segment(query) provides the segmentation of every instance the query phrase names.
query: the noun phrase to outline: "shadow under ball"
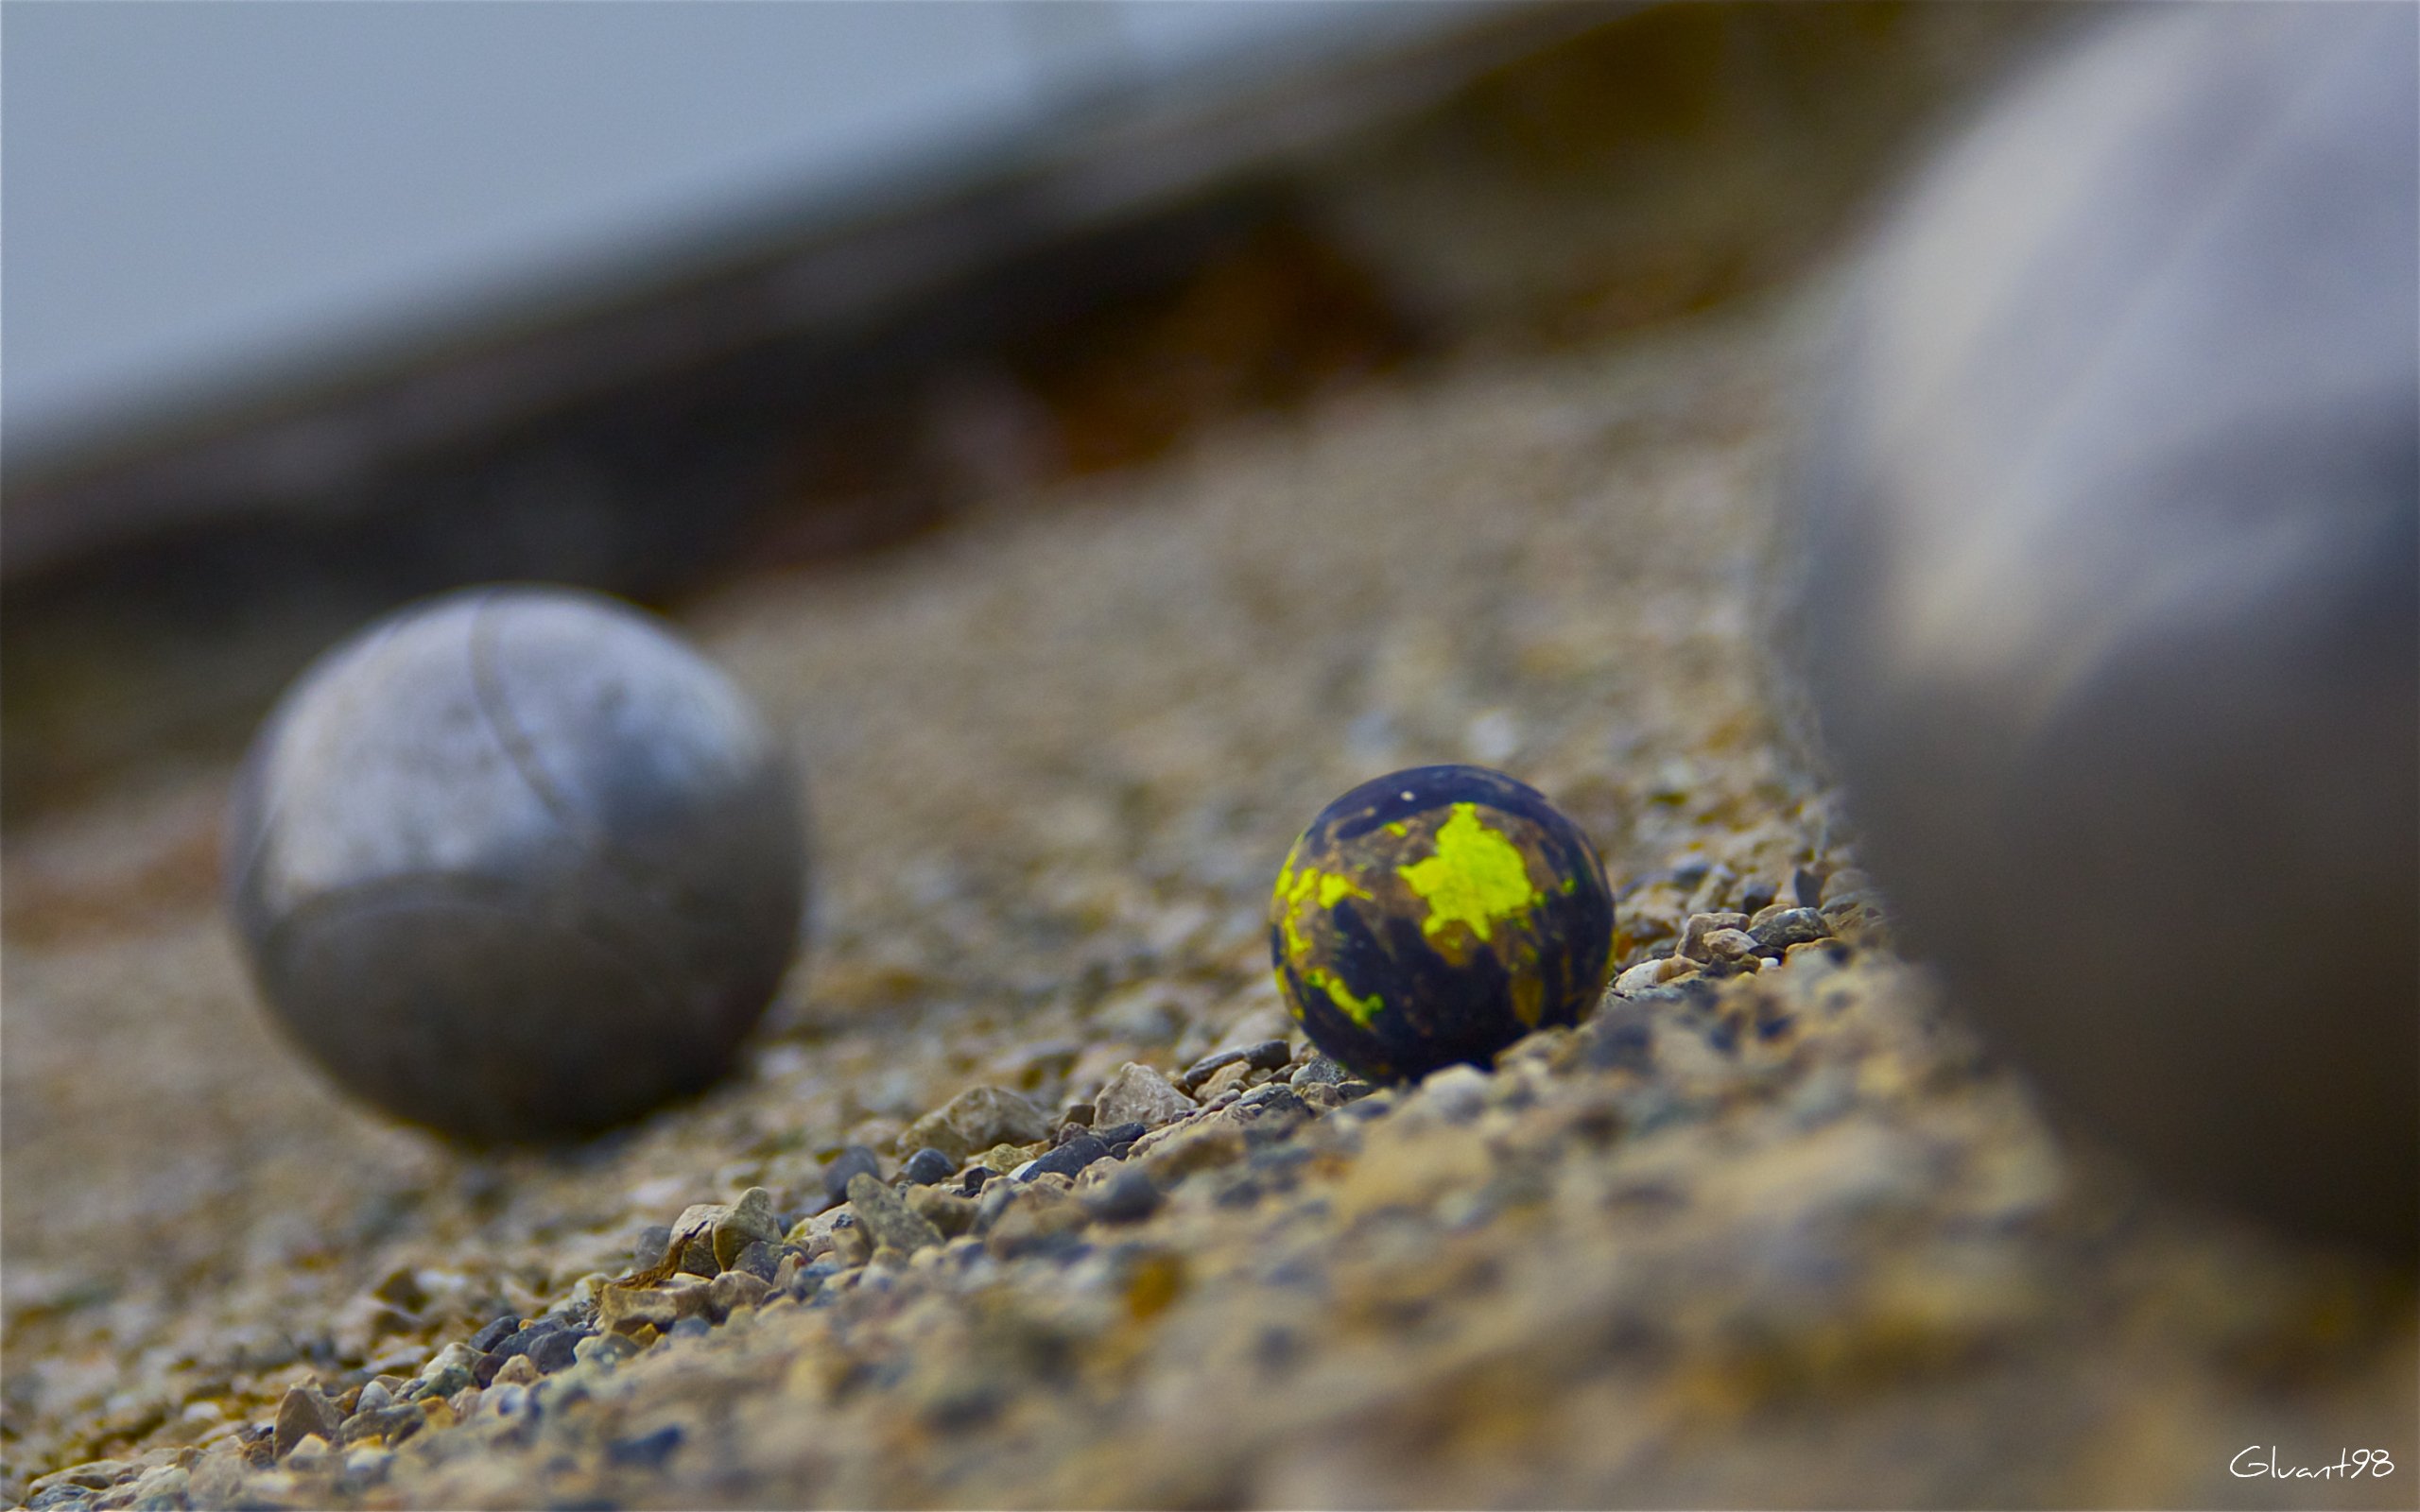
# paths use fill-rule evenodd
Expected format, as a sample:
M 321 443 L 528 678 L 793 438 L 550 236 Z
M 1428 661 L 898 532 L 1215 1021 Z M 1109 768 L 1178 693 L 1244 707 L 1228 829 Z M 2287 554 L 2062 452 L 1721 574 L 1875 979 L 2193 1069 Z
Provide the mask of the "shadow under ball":
M 1822 417 L 1801 489 L 1803 653 L 1824 742 L 1862 833 L 1866 861 L 1957 1001 L 2036 1078 L 2056 1108 L 2180 1187 L 2306 1232 L 2360 1239 L 2409 1263 L 2420 1249 L 2420 11 L 2409 7 L 2186 7 L 2118 17 L 2026 84 L 1923 179 L 1866 266 L 1823 382 Z
M 805 889 L 805 837 L 801 789 L 769 730 L 731 679 L 647 615 L 603 596 L 548 587 L 466 590 L 401 610 L 328 652 L 291 687 L 256 737 L 235 787 L 229 831 L 226 895 L 258 988 L 283 1028 L 349 1091 L 403 1119 L 475 1143 L 544 1141 L 599 1131 L 717 1080 L 774 991 L 799 939 Z

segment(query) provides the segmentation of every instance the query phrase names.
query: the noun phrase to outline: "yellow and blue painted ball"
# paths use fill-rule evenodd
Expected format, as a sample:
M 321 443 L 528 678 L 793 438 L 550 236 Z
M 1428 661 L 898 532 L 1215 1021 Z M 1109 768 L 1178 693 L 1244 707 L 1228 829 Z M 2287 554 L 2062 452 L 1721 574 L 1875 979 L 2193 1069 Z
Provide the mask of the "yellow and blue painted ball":
M 1614 930 L 1614 907 L 1601 865 L 1582 832 L 1534 790 L 1502 774 L 1473 765 L 1444 765 L 1409 769 L 1364 783 L 1329 804 L 1296 841 L 1280 873 L 1271 905 L 1270 943 L 1278 982 L 1292 1015 L 1322 1053 L 1374 1080 L 1413 1077 L 1460 1061 L 1485 1065 L 1496 1052 L 1541 1026 L 1575 1023 L 1599 998 L 1608 978 Z

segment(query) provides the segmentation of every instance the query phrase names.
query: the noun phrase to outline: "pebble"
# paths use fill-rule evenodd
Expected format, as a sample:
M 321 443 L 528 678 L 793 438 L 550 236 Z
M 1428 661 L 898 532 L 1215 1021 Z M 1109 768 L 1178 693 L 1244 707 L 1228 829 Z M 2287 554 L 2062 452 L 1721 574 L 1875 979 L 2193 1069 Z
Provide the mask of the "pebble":
M 1138 1165 L 1121 1165 L 1106 1179 L 1081 1198 L 1087 1211 L 1097 1220 L 1114 1224 L 1137 1222 L 1149 1217 L 1160 1208 L 1163 1196 L 1149 1173 Z
M 751 1187 L 715 1221 L 711 1230 L 713 1258 L 718 1270 L 730 1270 L 742 1250 L 752 1244 L 778 1245 L 782 1240 L 782 1230 L 773 1213 L 770 1194 L 764 1187 Z
M 1716 964 L 1744 964 L 1758 958 L 1761 947 L 1758 941 L 1743 928 L 1727 928 L 1709 931 L 1699 942 L 1699 949 L 1703 959 Z
M 929 1186 L 945 1180 L 957 1171 L 957 1163 L 939 1149 L 928 1146 L 919 1149 L 903 1163 L 900 1173 L 908 1183 L 920 1186 Z
M 642 1346 L 624 1334 L 610 1333 L 583 1335 L 573 1348 L 574 1361 L 579 1364 L 596 1363 L 609 1366 L 640 1352 Z
M 131 1506 L 141 1512 L 147 1512 L 153 1508 L 182 1507 L 190 1484 L 190 1472 L 181 1465 L 169 1464 L 154 1468 L 138 1478 L 131 1487 Z
M 575 1363 L 578 1344 L 589 1335 L 583 1331 L 562 1328 L 545 1332 L 526 1350 L 526 1356 L 541 1374 L 551 1374 Z
M 1030 1162 L 1017 1173 L 1019 1179 L 1028 1181 L 1039 1176 L 1053 1173 L 1072 1177 L 1094 1161 L 1108 1158 L 1110 1146 L 1096 1135 L 1086 1132 Z
M 526 1354 L 545 1335 L 562 1330 L 564 1326 L 561 1318 L 530 1319 L 521 1329 L 505 1338 L 491 1351 L 508 1359 Z
M 991 1086 L 977 1086 L 959 1094 L 942 1108 L 920 1118 L 901 1136 L 900 1143 L 911 1148 L 932 1146 L 959 1162 L 1000 1143 L 1030 1143 L 1048 1138 L 1053 1123 L 1043 1109 L 1015 1091 Z
M 317 1433 L 310 1433 L 303 1435 L 285 1457 L 285 1463 L 294 1470 L 307 1473 L 326 1467 L 335 1458 L 329 1440 Z
M 779 1263 L 775 1246 L 760 1240 L 749 1243 L 735 1258 L 729 1269 L 752 1275 L 761 1280 L 771 1281 Z
M 394 1456 L 392 1451 L 384 1448 L 367 1446 L 347 1451 L 342 1459 L 343 1470 L 348 1477 L 373 1483 L 384 1478 L 390 1467 Z
M 463 1388 L 475 1384 L 475 1370 L 478 1356 L 462 1344 L 453 1343 L 445 1346 L 403 1394 L 404 1400 L 412 1401 L 429 1398 L 447 1399 Z
M 1182 1091 L 1198 1093 L 1204 1083 L 1216 1073 L 1228 1066 L 1240 1063 L 1250 1068 L 1275 1072 L 1289 1065 L 1292 1058 L 1291 1047 L 1285 1039 L 1272 1039 L 1242 1047 L 1221 1050 L 1203 1057 L 1190 1065 L 1176 1078 L 1175 1085 Z
M 527 1386 L 540 1379 L 541 1371 L 527 1354 L 506 1358 L 490 1383 L 490 1386 L 518 1385 Z
M 685 1432 L 679 1424 L 667 1424 L 642 1435 L 617 1440 L 606 1446 L 610 1463 L 653 1469 L 660 1468 L 683 1443 Z
M 873 1151 L 862 1145 L 849 1145 L 823 1169 L 822 1177 L 825 1193 L 833 1203 L 847 1201 L 847 1190 L 850 1179 L 859 1174 L 880 1177 L 879 1160 Z
M 1248 1063 L 1238 1060 L 1221 1067 L 1211 1074 L 1195 1091 L 1204 1108 L 1217 1104 L 1221 1099 L 1241 1092 L 1256 1070 Z
M 317 1389 L 304 1383 L 290 1387 L 281 1400 L 275 1418 L 272 1439 L 272 1454 L 282 1461 L 305 1437 L 316 1435 L 324 1440 L 339 1436 L 339 1418 L 332 1401 Z
M 1782 954 L 1792 946 L 1831 938 L 1832 930 L 1817 908 L 1798 906 L 1760 915 L 1761 922 L 1753 923 L 1749 931 L 1762 954 Z
M 1350 1074 L 1341 1065 L 1323 1055 L 1314 1054 L 1311 1058 L 1293 1070 L 1288 1079 L 1288 1084 L 1299 1091 L 1314 1085 L 1334 1085 L 1349 1079 Z
M 769 1281 L 742 1270 L 734 1269 L 717 1276 L 708 1287 L 708 1305 L 713 1312 L 727 1317 L 735 1311 L 758 1306 L 771 1291 Z
M 933 1224 L 911 1210 L 898 1194 L 871 1176 L 861 1174 L 852 1178 L 848 1192 L 850 1203 L 874 1249 L 892 1248 L 907 1256 L 925 1246 L 943 1243 L 943 1236 Z
M 1625 970 L 1615 980 L 1611 990 L 1618 996 L 1629 997 L 1680 977 L 1686 976 L 1699 969 L 1696 963 L 1678 956 L 1668 956 L 1644 961 Z
M 1131 1060 L 1122 1066 L 1095 1097 L 1095 1124 L 1138 1123 L 1154 1129 L 1190 1115 L 1197 1109 L 1193 1101 L 1157 1071 Z
M 470 1349 L 481 1353 L 493 1351 L 496 1347 L 521 1328 L 522 1320 L 517 1316 L 508 1314 L 496 1317 L 474 1333 L 469 1341 Z M 664 1242 L 656 1246 L 656 1258 L 660 1260 L 664 1247 Z M 668 1242 L 668 1230 L 665 1230 L 665 1242 Z
M 932 1225 L 945 1239 L 954 1238 L 968 1231 L 975 1220 L 977 1205 L 969 1196 L 937 1187 L 909 1188 L 905 1196 L 910 1210 Z
M 373 1380 L 363 1386 L 354 1405 L 355 1414 L 376 1412 L 393 1404 L 393 1395 L 382 1381 Z
M 1711 960 L 1704 943 L 1709 936 L 1725 930 L 1744 930 L 1750 916 L 1735 912 L 1700 912 L 1691 914 L 1686 920 L 1675 954 L 1700 961 Z
M 1447 1122 L 1461 1124 L 1475 1121 L 1485 1109 L 1490 1079 L 1486 1074 L 1470 1065 L 1453 1065 L 1429 1074 L 1420 1084 L 1420 1098 Z
M 675 1268 L 682 1273 L 711 1277 L 717 1270 L 713 1249 L 713 1226 L 730 1211 L 726 1204 L 691 1204 L 684 1209 L 672 1226 L 673 1243 L 681 1247 Z
M 669 1246 L 672 1232 L 670 1226 L 658 1224 L 644 1227 L 633 1246 L 632 1259 L 639 1269 L 650 1269 L 662 1263 Z

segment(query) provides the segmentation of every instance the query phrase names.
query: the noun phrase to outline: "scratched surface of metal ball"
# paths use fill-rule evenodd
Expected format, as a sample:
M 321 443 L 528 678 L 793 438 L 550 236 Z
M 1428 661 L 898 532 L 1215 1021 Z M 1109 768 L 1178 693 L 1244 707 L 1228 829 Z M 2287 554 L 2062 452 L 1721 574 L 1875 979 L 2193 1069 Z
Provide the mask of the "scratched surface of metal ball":
M 2420 146 L 2412 7 L 2186 7 L 2120 14 L 2007 100 L 1922 180 L 1869 262 L 1824 382 L 1828 404 L 1805 483 L 1806 649 L 1823 739 L 1910 943 L 1940 966 L 1955 1000 L 2032 1073 L 2054 1106 L 2179 1186 L 2305 1231 L 2363 1240 L 2409 1261 L 2420 1246 Z
M 473 1143 L 544 1141 L 600 1130 L 717 1080 L 771 996 L 798 941 L 806 879 L 803 801 L 788 764 L 765 722 L 725 675 L 641 611 L 597 595 L 549 587 L 469 589 L 400 611 L 328 652 L 291 687 L 256 737 L 235 788 L 229 828 L 226 894 L 258 988 L 283 1029 L 347 1090 L 400 1118 Z
M 1446 764 L 1400 771 L 1357 786 L 1324 808 L 1291 848 L 1271 901 L 1270 945 L 1279 986 L 1293 1017 L 1323 1054 L 1362 1074 L 1382 1079 L 1417 1076 L 1457 1062 L 1483 1063 L 1535 1028 L 1574 1023 L 1595 1005 L 1606 983 L 1613 935 L 1613 903 L 1600 864 L 1583 833 L 1533 789 L 1488 768 Z

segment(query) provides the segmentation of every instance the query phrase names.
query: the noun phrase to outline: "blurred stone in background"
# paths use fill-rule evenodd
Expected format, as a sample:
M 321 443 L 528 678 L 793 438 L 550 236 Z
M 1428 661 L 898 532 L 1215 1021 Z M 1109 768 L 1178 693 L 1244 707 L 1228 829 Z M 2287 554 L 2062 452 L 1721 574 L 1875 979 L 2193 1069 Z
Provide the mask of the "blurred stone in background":
M 1955 994 L 2076 1119 L 2182 1186 L 2302 1229 L 2362 1238 L 2410 1261 L 2420 1239 L 2420 13 L 2408 7 L 2194 7 L 2120 16 L 1999 109 L 1927 176 L 1869 266 L 1831 369 L 1806 495 L 1807 625 L 1820 721 L 1878 877 Z

